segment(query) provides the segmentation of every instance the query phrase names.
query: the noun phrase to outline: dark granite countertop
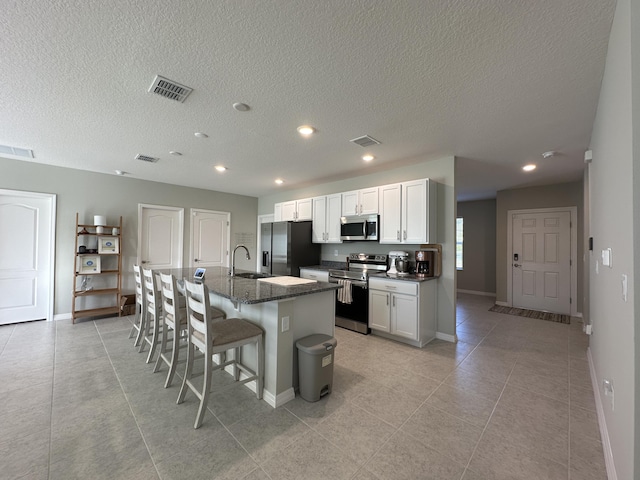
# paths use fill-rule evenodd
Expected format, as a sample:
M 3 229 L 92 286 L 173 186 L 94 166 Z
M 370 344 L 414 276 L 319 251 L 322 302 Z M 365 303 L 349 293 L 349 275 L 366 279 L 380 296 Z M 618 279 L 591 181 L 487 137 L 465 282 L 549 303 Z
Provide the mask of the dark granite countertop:
M 328 291 L 340 289 L 340 285 L 323 282 L 317 282 L 291 286 L 283 286 L 251 279 L 229 276 L 229 268 L 221 267 L 207 267 L 204 282 L 212 293 L 237 302 L 247 304 L 256 304 Z M 180 269 L 158 269 L 153 271 L 174 275 L 179 280 L 186 278 L 192 280 L 196 268 L 184 268 Z M 248 271 L 236 269 L 236 273 L 242 273 Z
M 387 274 L 384 272 L 380 272 L 378 273 L 370 273 L 370 277 L 386 278 L 389 279 L 405 281 L 420 282 L 428 281 L 437 279 L 437 277 L 419 277 L 414 274 L 403 275 Z M 339 268 L 322 265 L 313 265 L 315 266 L 310 266 L 300 267 L 302 268 L 311 270 L 326 271 L 337 269 Z M 341 269 L 346 269 L 346 264 L 342 264 L 345 266 Z
M 371 277 L 374 277 L 395 280 L 417 282 L 421 282 L 435 280 L 439 277 L 419 277 L 414 274 L 402 275 L 381 273 L 371 274 Z

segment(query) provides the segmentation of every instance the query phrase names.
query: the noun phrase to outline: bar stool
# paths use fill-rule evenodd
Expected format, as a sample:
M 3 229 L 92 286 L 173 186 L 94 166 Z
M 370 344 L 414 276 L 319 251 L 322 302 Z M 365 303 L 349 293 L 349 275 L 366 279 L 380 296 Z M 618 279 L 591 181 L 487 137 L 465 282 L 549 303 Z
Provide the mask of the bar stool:
M 153 359 L 158 345 L 160 342 L 160 332 L 162 325 L 160 320 L 162 315 L 161 302 L 161 293 L 160 295 L 157 276 L 153 274 L 152 269 L 142 269 L 145 312 L 145 318 L 144 325 L 142 329 L 143 333 L 140 352 L 144 350 L 145 344 L 150 344 L 150 350 L 145 363 L 150 363 Z
M 169 368 L 164 387 L 167 388 L 171 385 L 179 360 L 180 340 L 187 337 L 182 333 L 186 331 L 187 323 L 186 300 L 185 296 L 179 294 L 176 277 L 174 276 L 160 273 L 160 287 L 162 299 L 163 321 L 162 335 L 159 354 L 153 371 L 157 372 L 161 366 L 162 362 L 166 363 Z M 225 312 L 214 307 L 210 307 L 211 318 L 215 320 L 218 319 L 224 319 L 226 316 Z M 172 341 L 171 356 L 168 355 L 168 351 L 167 344 L 169 340 L 169 330 L 173 331 Z
M 177 403 L 183 404 L 188 388 L 201 400 L 194 425 L 196 429 L 201 426 L 211 391 L 212 375 L 213 371 L 233 365 L 234 380 L 238 383 L 245 383 L 256 380 L 256 394 L 258 399 L 262 398 L 264 370 L 263 332 L 260 327 L 244 319 L 236 318 L 230 318 L 214 322 L 211 316 L 210 309 L 209 291 L 206 285 L 193 283 L 185 279 L 184 283 L 187 300 L 187 337 L 188 341 L 186 369 Z M 192 382 L 193 362 L 196 348 L 204 353 L 205 368 L 202 388 L 200 391 Z M 240 347 L 255 343 L 256 355 L 256 367 L 255 372 L 241 363 L 241 356 Z M 231 349 L 235 350 L 232 361 L 227 359 L 214 367 L 212 358 L 214 354 L 226 352 Z M 245 379 L 239 380 L 240 371 L 247 375 Z
M 134 342 L 134 346 L 139 346 L 142 338 L 143 326 L 145 320 L 144 311 L 144 299 L 142 279 L 140 265 L 134 265 L 133 268 L 134 272 L 135 286 L 136 306 L 134 319 L 131 331 L 130 330 L 129 338 L 133 337 L 136 331 L 138 332 Z

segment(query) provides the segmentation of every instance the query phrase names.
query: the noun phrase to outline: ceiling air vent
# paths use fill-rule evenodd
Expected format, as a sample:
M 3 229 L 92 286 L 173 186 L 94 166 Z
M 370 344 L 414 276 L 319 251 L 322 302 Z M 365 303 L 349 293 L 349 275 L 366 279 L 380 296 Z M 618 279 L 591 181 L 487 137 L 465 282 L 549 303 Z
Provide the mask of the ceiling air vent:
M 0 154 L 6 154 L 15 156 L 19 156 L 25 158 L 34 158 L 33 150 L 16 147 L 13 147 L 5 145 L 0 145 Z
M 362 147 L 368 147 L 374 145 L 378 145 L 382 142 L 380 142 L 371 137 L 367 135 L 366 135 L 350 140 L 350 142 L 351 142 L 361 146 Z
M 139 154 L 137 155 L 136 155 L 135 159 L 151 163 L 155 163 L 160 159 L 158 158 L 149 156 L 140 154 Z
M 157 75 L 154 80 L 148 91 L 162 96 L 166 98 L 180 102 L 184 102 L 193 89 L 158 75 Z

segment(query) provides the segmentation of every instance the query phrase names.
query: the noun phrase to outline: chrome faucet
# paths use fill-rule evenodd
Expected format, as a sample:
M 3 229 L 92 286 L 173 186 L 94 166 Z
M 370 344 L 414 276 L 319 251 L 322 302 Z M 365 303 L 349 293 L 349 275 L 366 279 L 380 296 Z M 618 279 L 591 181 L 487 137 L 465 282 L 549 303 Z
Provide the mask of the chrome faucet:
M 250 256 L 248 248 L 244 245 L 243 244 L 239 244 L 233 249 L 232 253 L 231 262 L 231 269 L 229 273 L 230 277 L 235 275 L 235 254 L 237 249 L 240 248 L 244 248 L 246 252 L 246 259 L 250 261 Z

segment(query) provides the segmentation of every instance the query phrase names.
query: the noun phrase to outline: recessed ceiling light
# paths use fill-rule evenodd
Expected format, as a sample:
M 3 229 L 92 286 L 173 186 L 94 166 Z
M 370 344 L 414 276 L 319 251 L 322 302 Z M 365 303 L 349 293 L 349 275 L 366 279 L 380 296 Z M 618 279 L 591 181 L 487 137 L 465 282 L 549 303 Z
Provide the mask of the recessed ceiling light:
M 542 157 L 545 159 L 547 159 L 556 155 L 558 153 L 554 151 L 547 151 L 542 154 Z
M 237 102 L 232 105 L 234 109 L 241 112 L 245 112 L 251 109 L 250 108 L 247 104 Z
M 316 132 L 316 130 L 314 127 L 307 125 L 302 125 L 297 128 L 297 130 L 300 134 L 304 136 L 308 136 Z
M 121 170 L 115 170 L 115 173 L 120 176 L 124 176 L 126 173 L 125 171 Z
M 227 170 L 228 169 L 224 166 L 222 165 L 218 165 L 213 168 L 219 172 L 223 172 Z
M 171 155 L 178 156 L 182 156 L 182 153 L 177 151 L 171 151 L 169 152 Z
M 275 180 L 275 183 L 279 185 L 283 184 L 284 182 L 285 181 L 279 178 Z
M 194 135 L 199 138 L 208 138 L 208 135 L 204 133 L 200 132 L 198 132 L 194 133 Z
M 522 167 L 523 170 L 527 172 L 535 170 L 537 168 L 536 165 L 532 164 L 529 164 Z
M 362 160 L 366 161 L 364 162 L 369 162 L 373 160 L 375 157 L 372 155 L 368 154 L 363 156 L 362 155 Z

